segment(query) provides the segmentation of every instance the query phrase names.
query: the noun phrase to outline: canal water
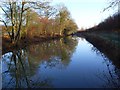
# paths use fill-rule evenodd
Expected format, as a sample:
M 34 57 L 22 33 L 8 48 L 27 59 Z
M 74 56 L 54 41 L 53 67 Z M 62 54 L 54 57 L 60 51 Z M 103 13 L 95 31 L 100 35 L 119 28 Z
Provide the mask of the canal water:
M 119 73 L 120 69 L 113 64 L 111 60 L 90 43 L 85 39 L 80 37 L 69 37 L 67 38 L 63 38 L 59 40 L 53 40 L 44 42 L 37 44 L 30 45 L 23 49 L 15 50 L 8 52 L 3 55 L 2 56 L 2 88 L 107 88 L 120 87 L 120 78 Z

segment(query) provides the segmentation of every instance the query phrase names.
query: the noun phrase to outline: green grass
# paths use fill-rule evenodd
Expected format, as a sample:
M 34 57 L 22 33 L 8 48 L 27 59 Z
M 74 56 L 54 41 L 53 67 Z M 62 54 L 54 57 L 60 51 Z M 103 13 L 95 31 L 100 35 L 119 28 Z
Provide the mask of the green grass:
M 90 35 L 92 37 L 93 36 L 97 38 L 100 38 L 110 42 L 111 43 L 119 46 L 120 48 L 120 35 L 119 37 L 118 33 L 114 32 L 91 32 L 86 34 Z
M 113 34 L 109 33 L 111 34 L 107 33 L 102 33 L 98 35 L 100 37 L 111 42 L 111 43 L 118 44 L 120 47 L 120 36 L 117 34 Z

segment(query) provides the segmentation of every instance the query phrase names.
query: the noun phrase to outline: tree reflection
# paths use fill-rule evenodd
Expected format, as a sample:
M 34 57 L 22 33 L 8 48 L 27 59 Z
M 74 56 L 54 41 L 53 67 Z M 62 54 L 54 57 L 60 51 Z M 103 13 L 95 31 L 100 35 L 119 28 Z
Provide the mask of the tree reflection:
M 86 37 L 86 40 L 90 42 L 90 43 L 99 50 L 95 51 L 99 53 L 98 51 L 103 52 L 101 53 L 105 53 L 103 54 L 108 57 L 117 68 L 120 68 L 120 62 L 119 61 L 120 55 L 119 50 L 120 52 L 120 46 L 118 44 L 110 42 L 111 41 L 107 41 L 99 38 L 94 38 Z M 114 40 L 113 42 L 115 42 Z
M 64 66 L 62 65 L 67 66 L 69 64 L 70 60 L 70 58 L 74 50 L 76 45 L 77 45 L 77 41 L 75 40 L 73 40 L 69 37 L 65 38 L 62 38 L 59 40 L 55 40 L 47 42 L 44 42 L 40 44 L 36 45 L 32 45 L 28 47 L 27 48 L 27 49 L 29 53 L 28 57 L 31 62 L 34 60 L 35 61 L 31 64 L 36 64 L 34 63 L 38 64 L 38 65 L 35 66 L 38 66 L 40 64 L 38 63 L 45 63 L 45 61 L 47 66 L 45 67 L 54 67 L 56 66 L 57 68 L 58 64 L 62 66 L 60 67 Z
M 104 62 L 107 68 L 107 72 L 105 71 L 103 71 L 102 75 L 98 75 L 99 78 L 107 84 L 103 86 L 109 88 L 120 88 L 120 69 L 113 65 L 113 63 L 103 54 L 105 53 L 100 52 L 97 48 L 93 46 L 92 49 L 92 51 L 96 52 L 96 54 L 100 55 L 104 58 Z M 102 77 L 104 78 L 101 78 Z
M 2 73 L 3 79 L 2 84 L 3 82 L 3 88 L 21 88 L 46 87 L 53 87 L 51 83 L 52 78 L 45 78 L 43 79 L 40 75 L 36 80 L 34 77 L 35 73 L 36 74 L 38 73 L 36 72 L 40 65 L 41 65 L 44 63 L 46 68 L 51 68 L 55 67 L 59 69 L 64 68 L 69 64 L 70 60 L 70 58 L 74 50 L 77 43 L 77 41 L 75 40 L 73 40 L 68 37 L 69 38 L 64 38 L 59 40 L 55 40 L 41 43 L 36 45 L 32 45 L 25 48 L 26 49 L 15 50 L 11 52 L 7 53 L 2 56 L 2 62 L 3 60 L 2 66 L 3 68 Z
M 9 55 L 3 55 L 3 72 L 2 71 L 3 77 L 3 88 L 25 88 L 23 87 L 29 88 L 33 87 L 33 86 L 36 82 L 36 86 L 38 83 L 41 87 L 45 86 L 49 86 L 49 82 L 48 84 L 49 79 L 44 81 L 39 81 L 35 82 L 30 78 L 33 73 L 32 71 L 31 73 L 29 60 L 27 60 L 27 55 L 26 55 L 27 53 L 23 50 L 17 50 L 19 51 L 15 51 L 11 52 L 11 55 L 7 56 Z M 6 70 L 4 70 L 5 67 Z

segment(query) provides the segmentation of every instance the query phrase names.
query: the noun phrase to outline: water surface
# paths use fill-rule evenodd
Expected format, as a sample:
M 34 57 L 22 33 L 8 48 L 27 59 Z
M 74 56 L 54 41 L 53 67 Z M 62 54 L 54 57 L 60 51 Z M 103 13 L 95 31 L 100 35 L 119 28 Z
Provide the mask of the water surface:
M 59 40 L 57 40 L 47 41 L 39 44 L 31 45 L 23 49 L 11 51 L 2 55 L 2 84 L 3 88 L 17 88 L 15 87 L 26 88 L 28 87 L 33 88 L 42 88 L 46 87 L 55 88 L 75 88 L 73 87 L 80 88 L 94 88 L 115 87 L 119 87 L 120 83 L 119 68 L 116 67 L 109 58 L 110 57 L 107 57 L 95 47 L 90 43 L 83 38 L 77 37 L 72 38 L 68 37 L 69 38 L 63 38 Z

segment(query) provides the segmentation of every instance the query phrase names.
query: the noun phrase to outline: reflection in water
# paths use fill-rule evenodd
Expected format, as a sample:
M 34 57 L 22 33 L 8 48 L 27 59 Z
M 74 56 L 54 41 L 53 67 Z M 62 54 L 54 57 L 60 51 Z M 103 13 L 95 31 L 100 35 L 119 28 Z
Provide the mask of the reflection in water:
M 104 70 L 101 76 L 101 77 L 97 76 L 102 80 L 107 84 L 103 87 L 107 87 L 111 88 L 109 87 L 113 88 L 112 87 L 116 88 L 120 88 L 120 69 L 119 69 L 114 66 L 113 65 L 111 61 L 104 55 L 105 54 L 101 52 L 95 47 L 93 46 L 91 47 L 92 51 L 96 52 L 97 55 L 101 55 L 104 59 L 104 62 L 102 63 L 105 63 L 109 74 L 108 76 Z M 102 76 L 104 78 L 101 78 Z M 111 68 L 112 67 L 114 68 Z
M 120 61 L 119 63 L 120 56 L 120 51 L 119 53 L 120 49 L 120 48 L 119 44 L 114 43 L 112 43 L 116 41 L 103 40 L 105 39 L 98 38 L 86 37 L 86 40 L 92 44 L 92 45 L 98 49 L 97 51 L 99 51 L 103 53 L 104 53 L 104 55 L 110 59 L 114 65 L 118 66 L 116 67 L 120 69 Z
M 27 88 L 34 87 L 52 87 L 51 82 L 52 79 L 50 78 L 41 78 L 41 76 L 40 76 L 36 78 L 34 76 L 36 73 L 37 68 L 39 68 L 41 64 L 45 64 L 44 68 L 50 68 L 55 67 L 60 69 L 64 68 L 69 64 L 70 60 L 70 58 L 74 50 L 77 43 L 77 41 L 76 40 L 72 40 L 68 38 L 63 38 L 59 40 L 50 41 L 48 42 L 44 42 L 40 44 L 36 45 L 32 45 L 28 47 L 25 48 L 27 49 L 17 50 L 19 51 L 14 51 L 7 53 L 2 56 L 3 63 L 2 67 L 3 65 L 2 77 L 3 75 L 3 88 L 7 87 L 9 88 L 14 87 L 18 88 L 27 87 Z
M 4 67 L 3 72 L 3 88 L 6 87 L 8 88 L 13 87 L 20 88 L 25 87 L 29 88 L 35 84 L 35 85 L 39 85 L 38 84 L 42 86 L 49 86 L 48 80 L 41 81 L 37 82 L 38 81 L 34 82 L 31 78 L 30 80 L 30 77 L 33 72 L 29 69 L 31 69 L 29 61 L 26 56 L 26 52 L 22 51 L 24 50 L 18 50 L 20 51 L 16 51 L 9 53 L 5 54 L 3 57 L 3 69 Z
M 83 38 L 73 38 L 69 37 L 67 38 L 63 38 L 59 40 L 48 41 L 35 45 L 31 45 L 23 49 L 18 50 L 10 52 L 7 53 L 2 56 L 2 65 L 3 69 L 2 72 L 3 80 L 2 82 L 3 88 L 41 88 L 48 87 L 52 88 L 69 87 L 75 87 L 88 88 L 93 87 L 91 88 L 102 87 L 119 87 L 120 83 L 120 78 L 118 74 L 120 72 L 108 59 L 105 55 L 100 52 Z M 92 52 L 91 49 L 91 45 L 92 47 Z
M 32 62 L 33 65 L 31 66 L 39 66 L 40 63 L 46 63 L 46 67 L 59 67 L 57 66 L 62 65 L 67 66 L 69 64 L 71 55 L 73 52 L 77 43 L 77 41 L 76 40 L 72 40 L 68 38 L 63 39 L 65 38 L 58 40 L 60 41 L 56 40 L 47 42 L 40 43 L 42 44 L 35 45 L 32 45 L 28 47 L 27 46 L 28 55 L 29 53 L 28 58 L 30 62 Z

